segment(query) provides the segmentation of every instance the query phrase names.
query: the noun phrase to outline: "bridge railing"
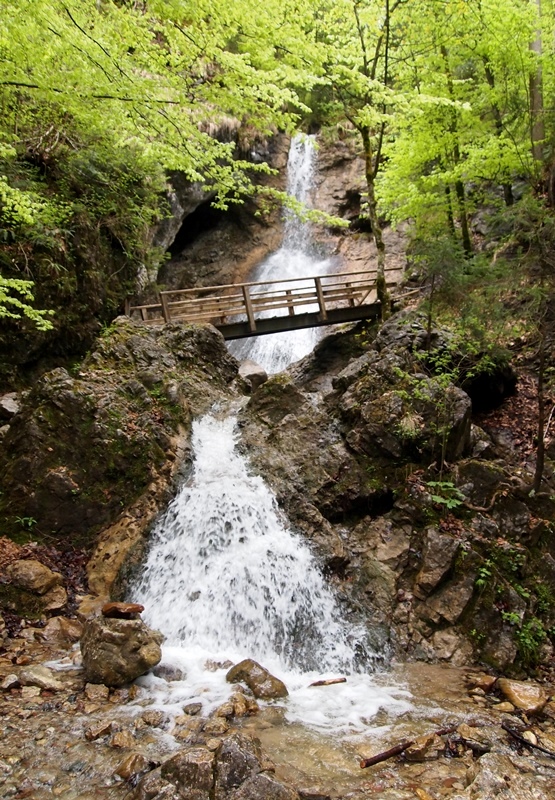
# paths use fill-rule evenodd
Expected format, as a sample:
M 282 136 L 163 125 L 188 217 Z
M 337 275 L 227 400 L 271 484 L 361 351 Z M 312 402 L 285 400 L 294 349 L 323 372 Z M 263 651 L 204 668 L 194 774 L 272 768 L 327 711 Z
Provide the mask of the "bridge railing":
M 251 331 L 256 332 L 256 318 L 271 316 L 281 311 L 291 316 L 309 311 L 318 311 L 321 322 L 325 322 L 330 308 L 351 307 L 376 301 L 376 273 L 361 271 L 289 279 L 270 282 L 264 281 L 167 291 L 160 292 L 160 304 L 126 305 L 126 313 L 147 323 L 156 324 L 174 321 L 191 322 L 210 322 L 220 326 L 242 317 L 247 319 Z M 394 286 L 396 281 L 387 281 L 388 286 Z

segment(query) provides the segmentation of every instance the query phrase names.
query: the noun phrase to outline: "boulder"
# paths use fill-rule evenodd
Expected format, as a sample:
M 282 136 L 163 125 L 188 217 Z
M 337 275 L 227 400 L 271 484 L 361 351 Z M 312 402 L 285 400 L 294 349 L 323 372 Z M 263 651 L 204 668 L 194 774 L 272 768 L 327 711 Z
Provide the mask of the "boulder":
M 258 741 L 246 735 L 235 733 L 226 737 L 218 754 L 215 775 L 215 787 L 214 796 L 215 800 L 227 800 L 231 792 L 251 777 L 261 771 L 262 755 Z
M 268 380 L 268 374 L 261 366 L 250 360 L 245 360 L 240 362 L 239 371 L 239 375 L 251 385 L 251 391 L 255 392 L 257 388 Z
M 255 661 L 251 659 L 245 659 L 230 669 L 226 675 L 226 680 L 231 683 L 244 682 L 253 693 L 256 698 L 263 699 L 274 699 L 288 696 L 287 688 L 284 683 L 276 677 L 271 675 L 267 670 Z
M 100 683 L 115 687 L 123 685 L 146 673 L 162 659 L 160 645 L 163 640 L 162 634 L 149 628 L 140 620 L 128 620 L 97 617 L 85 622 L 80 645 L 83 658 L 83 666 L 86 680 L 95 683 Z
M 500 678 L 497 683 L 497 686 L 507 700 L 517 708 L 529 714 L 535 714 L 541 712 L 547 702 L 548 698 L 542 687 L 538 685 L 526 682 L 512 680 L 504 678 Z
M 39 561 L 32 559 L 22 559 L 13 562 L 7 567 L 6 572 L 12 583 L 19 588 L 40 595 L 46 594 L 50 589 L 62 583 L 62 575 L 53 571 Z
M 192 800 L 211 800 L 214 783 L 214 771 L 215 757 L 214 753 L 203 747 L 198 747 L 180 752 L 164 763 L 161 769 L 161 778 L 176 786 L 180 790 L 186 791 L 186 796 Z

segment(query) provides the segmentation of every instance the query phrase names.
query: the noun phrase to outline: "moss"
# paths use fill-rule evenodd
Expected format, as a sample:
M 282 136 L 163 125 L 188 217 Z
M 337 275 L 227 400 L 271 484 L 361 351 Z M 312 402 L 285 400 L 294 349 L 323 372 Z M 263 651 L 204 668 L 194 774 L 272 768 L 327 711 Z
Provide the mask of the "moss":
M 0 607 L 8 610 L 17 612 L 18 615 L 26 619 L 33 620 L 39 619 L 43 613 L 43 602 L 41 598 L 35 594 L 26 591 L 17 587 L 12 584 L 0 584 Z

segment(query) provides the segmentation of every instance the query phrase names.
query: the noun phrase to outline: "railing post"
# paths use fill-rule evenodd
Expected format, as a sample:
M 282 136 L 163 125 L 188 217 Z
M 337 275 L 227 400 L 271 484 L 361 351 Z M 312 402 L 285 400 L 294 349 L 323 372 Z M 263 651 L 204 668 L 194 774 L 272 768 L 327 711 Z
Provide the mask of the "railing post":
M 165 292 L 160 292 L 160 298 L 161 302 L 164 321 L 167 323 L 171 321 L 170 311 L 168 301 Z
M 349 291 L 349 298 L 348 302 L 350 307 L 354 307 L 355 305 L 354 293 L 353 293 L 350 282 L 346 282 L 346 286 Z
M 131 312 L 131 303 L 130 298 L 127 297 L 124 302 L 124 313 L 126 316 L 130 316 Z
M 325 306 L 325 302 L 320 277 L 315 277 L 315 282 L 316 290 L 320 312 L 321 321 L 327 320 L 327 312 Z
M 290 289 L 288 289 L 285 291 L 287 298 L 287 302 L 288 312 L 289 316 L 294 316 L 295 312 L 294 305 L 292 301 L 292 293 Z
M 242 291 L 246 309 L 247 316 L 249 324 L 249 328 L 251 332 L 256 332 L 256 322 L 254 317 L 254 313 L 248 286 L 242 284 Z

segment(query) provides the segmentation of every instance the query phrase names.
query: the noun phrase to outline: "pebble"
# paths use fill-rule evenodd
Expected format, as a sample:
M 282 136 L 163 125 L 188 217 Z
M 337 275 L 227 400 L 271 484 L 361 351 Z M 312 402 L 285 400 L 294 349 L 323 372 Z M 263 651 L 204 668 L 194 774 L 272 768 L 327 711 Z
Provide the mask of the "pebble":
M 497 704 L 493 706 L 493 710 L 503 713 L 512 713 L 516 710 L 512 703 L 508 702 L 509 701 L 505 701 Z
M 129 730 L 118 731 L 118 732 L 114 734 L 110 742 L 110 747 L 121 748 L 132 747 L 135 743 L 135 739 Z
M 96 702 L 96 703 L 100 702 L 107 701 L 109 697 L 109 688 L 103 684 L 99 684 L 87 683 L 85 686 L 85 694 L 89 701 Z
M 529 730 L 525 730 L 522 734 L 522 738 L 526 740 L 528 742 L 533 745 L 537 745 L 538 744 L 538 740 L 536 736 L 533 732 Z
M 0 686 L 3 690 L 9 690 L 15 688 L 19 686 L 19 679 L 17 675 L 10 673 L 4 678 Z
M 202 710 L 202 703 L 191 703 L 184 706 L 182 710 L 186 714 L 192 716 L 198 715 Z
M 127 782 L 131 779 L 148 770 L 150 765 L 149 762 L 145 756 L 139 753 L 132 753 L 118 765 L 114 773 Z
M 104 721 L 89 727 L 85 731 L 85 738 L 89 741 L 93 741 L 112 732 L 113 728 L 113 721 Z

